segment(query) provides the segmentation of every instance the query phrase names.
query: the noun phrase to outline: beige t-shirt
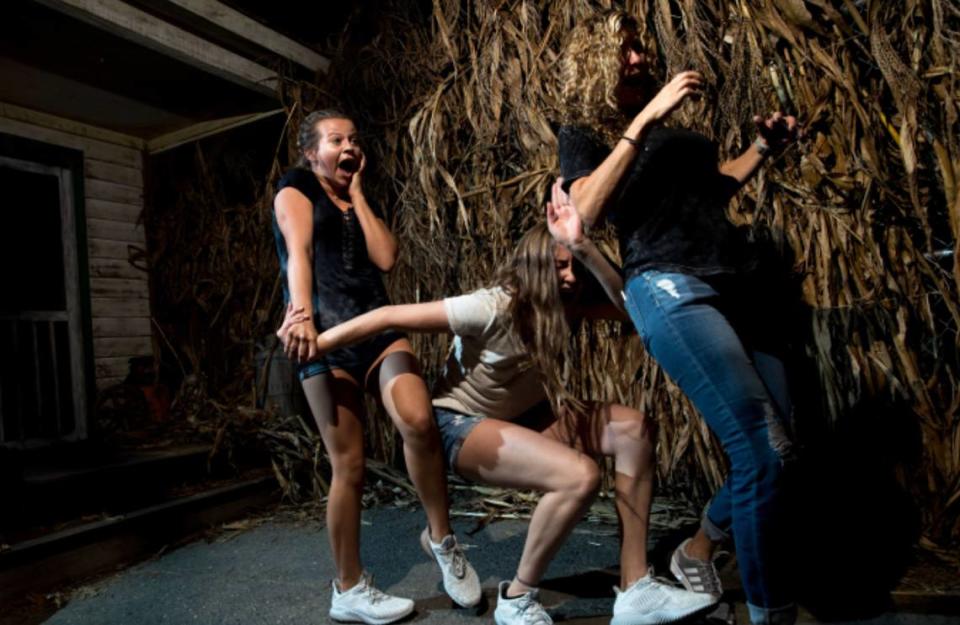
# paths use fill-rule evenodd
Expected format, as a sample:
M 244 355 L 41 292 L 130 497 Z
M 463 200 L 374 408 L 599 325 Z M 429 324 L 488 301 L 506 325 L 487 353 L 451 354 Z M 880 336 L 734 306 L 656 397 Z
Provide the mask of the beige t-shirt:
M 528 356 L 510 331 L 508 313 L 509 296 L 500 288 L 478 290 L 472 293 L 443 300 L 450 326 L 455 335 L 443 374 L 435 389 L 433 405 L 465 414 L 507 419 L 518 416 L 546 398 L 540 377 Z

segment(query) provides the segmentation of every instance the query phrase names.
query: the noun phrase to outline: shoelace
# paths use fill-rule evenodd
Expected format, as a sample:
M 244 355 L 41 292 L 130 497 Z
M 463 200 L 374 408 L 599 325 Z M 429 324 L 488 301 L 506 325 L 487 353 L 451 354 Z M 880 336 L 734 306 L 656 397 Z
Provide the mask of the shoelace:
M 466 569 L 466 560 L 461 548 L 458 544 L 452 550 L 452 566 L 454 574 L 458 579 L 462 579 L 465 575 Z
M 374 586 L 373 585 L 372 578 L 366 578 L 363 582 L 365 586 L 363 593 L 367 595 L 371 604 L 377 604 L 387 599 L 387 595 Z
M 535 589 L 530 591 L 517 602 L 518 610 L 521 614 L 524 622 L 530 625 L 552 625 L 552 622 L 544 610 L 538 599 L 539 591 Z

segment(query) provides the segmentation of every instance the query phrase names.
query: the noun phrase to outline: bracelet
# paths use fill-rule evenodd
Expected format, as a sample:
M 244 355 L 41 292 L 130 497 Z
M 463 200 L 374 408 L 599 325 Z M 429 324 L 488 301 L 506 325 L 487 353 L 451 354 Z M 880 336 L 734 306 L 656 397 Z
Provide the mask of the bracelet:
M 642 142 L 638 140 L 624 135 L 619 138 L 622 140 L 624 140 L 634 147 L 638 149 L 642 146 Z
M 762 156 L 766 156 L 772 149 L 770 145 L 761 137 L 757 137 L 753 144 L 757 149 L 758 153 Z

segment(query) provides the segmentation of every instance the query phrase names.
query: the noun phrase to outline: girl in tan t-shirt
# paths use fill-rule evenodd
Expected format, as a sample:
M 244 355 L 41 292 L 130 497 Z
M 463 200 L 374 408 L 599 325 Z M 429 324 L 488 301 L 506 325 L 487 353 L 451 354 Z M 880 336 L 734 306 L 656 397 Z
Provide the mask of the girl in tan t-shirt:
M 614 457 L 616 505 L 621 524 L 621 585 L 614 606 L 614 623 L 670 622 L 715 604 L 714 598 L 669 586 L 657 580 L 647 562 L 646 544 L 654 474 L 653 424 L 639 411 L 621 404 L 580 401 L 565 390 L 565 380 L 573 363 L 569 347 L 570 327 L 585 318 L 627 319 L 623 306 L 621 277 L 584 234 L 579 218 L 557 181 L 547 208 L 548 223 L 535 226 L 524 235 L 508 262 L 497 272 L 494 287 L 447 300 L 380 307 L 321 333 L 316 341 L 321 354 L 391 329 L 415 332 L 453 332 L 455 359 L 452 355 L 433 401 L 450 467 L 468 479 L 502 487 L 540 490 L 543 494 L 533 513 L 523 552 L 513 580 L 500 582 L 495 619 L 499 625 L 530 622 L 553 623 L 537 599 L 537 587 L 551 559 L 594 500 L 600 485 L 600 469 L 592 457 L 604 455 Z M 583 301 L 580 262 L 591 270 L 611 300 L 598 304 Z M 517 402 L 517 388 L 529 383 L 532 370 L 535 387 Z M 287 325 L 299 315 L 290 309 L 278 334 L 283 340 Z M 491 380 L 499 380 L 500 389 L 491 387 Z M 637 615 L 637 604 L 648 612 Z

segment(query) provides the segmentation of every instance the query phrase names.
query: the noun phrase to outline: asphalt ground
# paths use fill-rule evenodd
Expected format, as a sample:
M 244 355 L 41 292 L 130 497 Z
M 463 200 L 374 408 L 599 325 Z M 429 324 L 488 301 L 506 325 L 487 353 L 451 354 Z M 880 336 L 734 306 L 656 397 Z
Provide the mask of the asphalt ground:
M 328 615 L 333 567 L 325 531 L 320 524 L 270 521 L 246 531 L 191 543 L 80 590 L 73 599 L 46 622 L 55 625 L 205 624 L 214 625 L 300 625 L 331 622 Z M 418 538 L 425 519 L 419 510 L 378 508 L 363 512 L 362 557 L 377 586 L 386 592 L 415 599 L 416 612 L 404 622 L 423 624 L 491 624 L 497 583 L 512 576 L 524 542 L 526 522 L 509 520 L 492 523 L 469 535 L 478 526 L 474 520 L 454 521 L 455 529 L 480 577 L 485 597 L 478 610 L 457 609 L 442 591 L 439 571 L 420 549 Z M 582 624 L 609 623 L 613 599 L 612 586 L 617 583 L 618 543 L 614 527 L 582 522 L 555 558 L 542 585 L 542 600 L 556 622 Z M 922 613 L 901 610 L 884 612 L 855 620 L 830 620 L 835 624 L 880 625 L 958 625 L 959 615 Z M 748 623 L 742 601 L 730 603 L 739 623 Z M 821 622 L 803 610 L 799 623 Z M 717 624 L 725 621 L 701 617 L 695 622 Z

